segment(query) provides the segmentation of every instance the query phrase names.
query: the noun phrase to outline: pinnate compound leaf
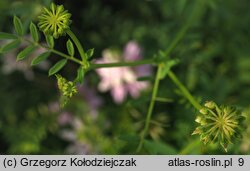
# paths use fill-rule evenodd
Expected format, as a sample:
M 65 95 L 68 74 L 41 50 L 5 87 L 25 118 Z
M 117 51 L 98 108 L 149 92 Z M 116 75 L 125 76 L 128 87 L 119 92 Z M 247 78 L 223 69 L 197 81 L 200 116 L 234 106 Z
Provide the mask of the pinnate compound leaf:
M 49 76 L 51 76 L 55 74 L 61 70 L 66 64 L 67 63 L 67 59 L 63 59 L 59 61 L 55 64 L 55 65 L 50 68 L 49 72 Z
M 70 56 L 74 56 L 75 51 L 74 53 L 74 47 L 72 42 L 70 41 L 72 40 L 68 40 L 66 44 L 68 53 Z
M 53 49 L 54 47 L 54 41 L 53 36 L 49 35 L 46 35 L 46 41 L 49 47 L 49 48 Z
M 18 17 L 14 16 L 13 21 L 14 26 L 16 33 L 20 36 L 22 36 L 24 34 L 23 25 L 21 21 Z
M 50 52 L 45 52 L 41 54 L 37 57 L 32 60 L 31 64 L 32 66 L 36 65 L 45 60 L 50 56 Z
M 1 53 L 5 53 L 12 50 L 13 49 L 17 48 L 20 44 L 22 42 L 18 39 L 16 40 L 15 40 L 3 46 L 0 51 Z
M 20 52 L 19 53 L 17 56 L 17 61 L 18 61 L 22 60 L 26 58 L 35 50 L 36 46 L 32 45 L 29 46 L 25 48 L 25 49 Z
M 12 34 L 1 32 L 0 33 L 0 40 L 7 39 L 17 39 L 17 36 Z
M 39 41 L 39 34 L 37 28 L 35 24 L 31 22 L 30 25 L 30 32 L 34 41 L 37 42 Z

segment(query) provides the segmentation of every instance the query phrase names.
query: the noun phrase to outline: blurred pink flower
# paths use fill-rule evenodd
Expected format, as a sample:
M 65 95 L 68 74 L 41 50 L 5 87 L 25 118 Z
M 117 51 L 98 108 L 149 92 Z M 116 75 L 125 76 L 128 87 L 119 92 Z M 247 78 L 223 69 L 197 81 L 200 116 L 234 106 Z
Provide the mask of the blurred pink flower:
M 129 42 L 128 42 L 124 49 L 124 58 L 129 61 L 133 61 L 142 59 L 142 54 L 141 50 L 142 51 L 138 44 L 136 42 L 132 41 L 131 41 Z
M 64 125 L 70 124 L 71 123 L 73 119 L 71 114 L 68 112 L 62 112 L 58 117 L 58 123 L 63 126 Z
M 116 103 L 122 103 L 129 93 L 133 98 L 139 97 L 141 91 L 145 89 L 149 86 L 148 82 L 137 81 L 137 77 L 147 76 L 151 73 L 151 69 L 149 65 L 143 65 L 145 66 L 131 67 L 123 67 L 107 68 L 103 68 L 97 69 L 97 72 L 101 79 L 101 80 L 98 86 L 98 89 L 103 92 L 110 90 L 113 98 Z M 133 61 L 142 59 L 141 49 L 137 43 L 132 41 L 125 46 L 124 52 L 122 56 L 117 52 L 108 49 L 103 51 L 103 58 L 95 62 L 97 63 L 112 63 L 122 61 Z

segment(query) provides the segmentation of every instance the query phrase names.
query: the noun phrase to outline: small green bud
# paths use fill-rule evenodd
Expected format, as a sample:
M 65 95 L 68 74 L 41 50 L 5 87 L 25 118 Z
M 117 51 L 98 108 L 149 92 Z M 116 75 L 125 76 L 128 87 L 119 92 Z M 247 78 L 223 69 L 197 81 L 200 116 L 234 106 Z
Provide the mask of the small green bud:
M 202 118 L 200 117 L 202 116 L 197 116 L 195 120 L 195 122 L 200 123 L 201 123 Z
M 202 130 L 201 131 L 200 127 L 197 127 L 192 134 L 192 135 L 199 134 L 200 134 Z
M 210 101 L 209 101 L 205 103 L 204 106 L 210 109 L 214 109 L 216 106 L 216 104 L 214 102 Z
M 201 108 L 199 111 L 200 113 L 205 115 L 208 114 L 208 110 L 205 108 Z
M 57 81 L 59 92 L 60 90 L 61 98 L 61 105 L 64 106 L 68 101 L 71 97 L 77 93 L 76 85 L 71 81 L 68 81 L 60 75 L 56 74 Z

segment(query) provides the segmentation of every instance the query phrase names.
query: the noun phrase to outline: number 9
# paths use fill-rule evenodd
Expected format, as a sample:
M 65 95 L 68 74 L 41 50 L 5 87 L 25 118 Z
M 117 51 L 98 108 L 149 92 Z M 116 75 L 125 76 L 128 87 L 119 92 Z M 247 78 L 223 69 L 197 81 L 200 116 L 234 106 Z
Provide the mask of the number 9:
M 239 164 L 237 165 L 242 166 L 244 165 L 244 159 L 243 158 L 239 158 L 238 160 Z

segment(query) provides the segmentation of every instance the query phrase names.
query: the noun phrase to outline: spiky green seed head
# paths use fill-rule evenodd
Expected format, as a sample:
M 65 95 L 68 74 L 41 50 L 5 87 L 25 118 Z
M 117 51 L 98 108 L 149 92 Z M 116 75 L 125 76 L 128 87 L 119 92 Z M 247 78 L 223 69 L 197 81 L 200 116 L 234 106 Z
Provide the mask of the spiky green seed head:
M 44 32 L 45 35 L 50 35 L 54 37 L 55 38 L 57 38 L 62 35 L 65 35 L 66 31 L 71 28 L 68 26 L 71 24 L 71 20 L 70 19 L 71 15 L 66 9 L 65 11 L 63 5 L 55 5 L 53 2 L 50 6 L 50 9 L 44 7 L 43 11 L 42 12 L 38 17 L 39 20 L 38 25 L 39 29 Z
M 201 108 L 197 117 L 195 121 L 200 125 L 193 131 L 192 135 L 198 134 L 199 136 L 200 134 L 200 138 L 203 143 L 206 144 L 210 142 L 218 142 L 224 149 L 227 153 L 227 150 L 228 144 L 232 143 L 237 139 L 241 138 L 242 137 L 242 133 L 244 129 L 244 125 L 243 122 L 245 118 L 242 114 L 242 112 L 234 107 L 228 106 L 219 106 L 215 103 L 211 101 L 205 103 L 203 107 Z

